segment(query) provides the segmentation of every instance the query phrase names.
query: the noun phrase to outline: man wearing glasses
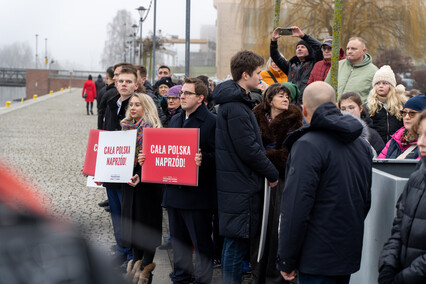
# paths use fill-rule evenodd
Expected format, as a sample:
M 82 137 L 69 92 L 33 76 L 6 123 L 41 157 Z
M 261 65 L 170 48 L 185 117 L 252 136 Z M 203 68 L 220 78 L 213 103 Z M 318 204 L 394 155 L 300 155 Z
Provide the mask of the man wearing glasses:
M 317 62 L 311 72 L 309 80 L 307 84 L 308 85 L 313 82 L 318 81 L 324 81 L 331 67 L 332 45 L 332 37 L 327 37 L 323 42 L 321 45 L 321 48 L 323 56 L 323 60 Z M 340 47 L 339 54 L 339 60 L 345 59 L 344 50 Z
M 212 221 L 213 211 L 217 206 L 216 176 L 215 165 L 215 138 L 216 116 L 209 111 L 204 103 L 208 93 L 207 87 L 199 78 L 186 78 L 179 95 L 182 111 L 173 116 L 169 124 L 169 128 L 200 128 L 200 149 L 195 159 L 199 169 L 199 179 L 197 187 L 191 186 L 165 185 L 162 206 L 167 208 L 172 245 L 174 254 L 173 261 L 174 270 L 171 276 L 173 283 L 190 283 L 193 274 L 195 278 L 194 283 L 211 283 L 213 271 L 213 242 L 211 237 L 212 233 Z M 196 255 L 195 273 L 192 262 L 192 246 Z

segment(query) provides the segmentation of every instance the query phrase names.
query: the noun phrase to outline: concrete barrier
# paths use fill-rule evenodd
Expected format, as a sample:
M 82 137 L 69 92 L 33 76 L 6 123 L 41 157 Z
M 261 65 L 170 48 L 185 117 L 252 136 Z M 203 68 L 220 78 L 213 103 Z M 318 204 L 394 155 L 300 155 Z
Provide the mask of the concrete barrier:
M 372 187 L 371 192 L 372 197 L 371 208 L 365 221 L 365 226 L 361 265 L 360 270 L 351 276 L 350 284 L 377 284 L 378 274 L 378 263 L 380 254 L 384 244 L 390 236 L 393 221 L 396 214 L 396 204 L 408 180 L 409 174 L 414 171 L 418 160 L 407 160 L 403 161 L 389 160 L 376 161 L 373 167 Z M 399 176 L 395 175 L 399 172 Z

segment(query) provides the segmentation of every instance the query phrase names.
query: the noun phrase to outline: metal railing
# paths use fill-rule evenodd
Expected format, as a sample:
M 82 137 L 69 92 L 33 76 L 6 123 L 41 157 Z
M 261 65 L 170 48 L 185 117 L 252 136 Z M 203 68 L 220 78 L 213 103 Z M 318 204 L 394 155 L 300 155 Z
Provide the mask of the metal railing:
M 0 68 L 0 86 L 14 87 L 18 87 L 25 86 L 26 84 L 26 69 L 20 68 Z

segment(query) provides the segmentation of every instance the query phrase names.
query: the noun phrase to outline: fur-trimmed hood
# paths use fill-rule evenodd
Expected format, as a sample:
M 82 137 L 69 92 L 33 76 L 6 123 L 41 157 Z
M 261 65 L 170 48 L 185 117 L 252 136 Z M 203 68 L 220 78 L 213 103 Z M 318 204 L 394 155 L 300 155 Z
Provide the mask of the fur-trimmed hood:
M 259 125 L 263 144 L 266 149 L 266 154 L 269 159 L 279 171 L 281 177 L 284 177 L 286 162 L 288 155 L 288 150 L 283 145 L 283 143 L 289 133 L 301 127 L 302 125 L 302 114 L 301 110 L 298 106 L 290 104 L 288 110 L 287 110 L 280 114 L 273 120 L 269 124 L 267 117 L 267 113 L 264 109 L 262 103 L 254 108 L 253 112 Z

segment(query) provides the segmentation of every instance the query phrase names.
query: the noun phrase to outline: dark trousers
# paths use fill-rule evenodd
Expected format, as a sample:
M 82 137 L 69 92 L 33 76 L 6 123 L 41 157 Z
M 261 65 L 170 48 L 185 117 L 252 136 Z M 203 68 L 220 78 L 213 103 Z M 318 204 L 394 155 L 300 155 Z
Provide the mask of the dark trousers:
M 116 240 L 116 257 L 122 257 L 128 260 L 132 258 L 132 253 L 130 248 L 123 247 L 122 243 L 121 232 L 121 207 L 122 191 L 121 184 L 112 184 L 110 183 L 104 187 L 106 187 L 106 189 L 109 203 L 112 222 L 115 240 Z
M 172 208 L 167 208 L 169 219 L 170 232 L 174 256 L 173 263 L 174 261 L 173 283 L 190 283 L 192 275 L 194 271 L 192 260 L 192 246 L 196 255 L 195 268 L 195 283 L 210 283 L 212 279 L 213 269 L 213 242 L 211 237 L 212 233 L 212 210 L 188 210 Z
M 89 103 L 90 105 L 90 112 L 93 112 L 93 102 L 86 102 L 86 106 L 87 114 L 89 114 Z
M 299 272 L 298 272 L 297 276 L 298 280 L 298 284 L 348 284 L 350 280 L 350 275 L 334 276 L 328 276 L 314 275 L 306 274 Z

